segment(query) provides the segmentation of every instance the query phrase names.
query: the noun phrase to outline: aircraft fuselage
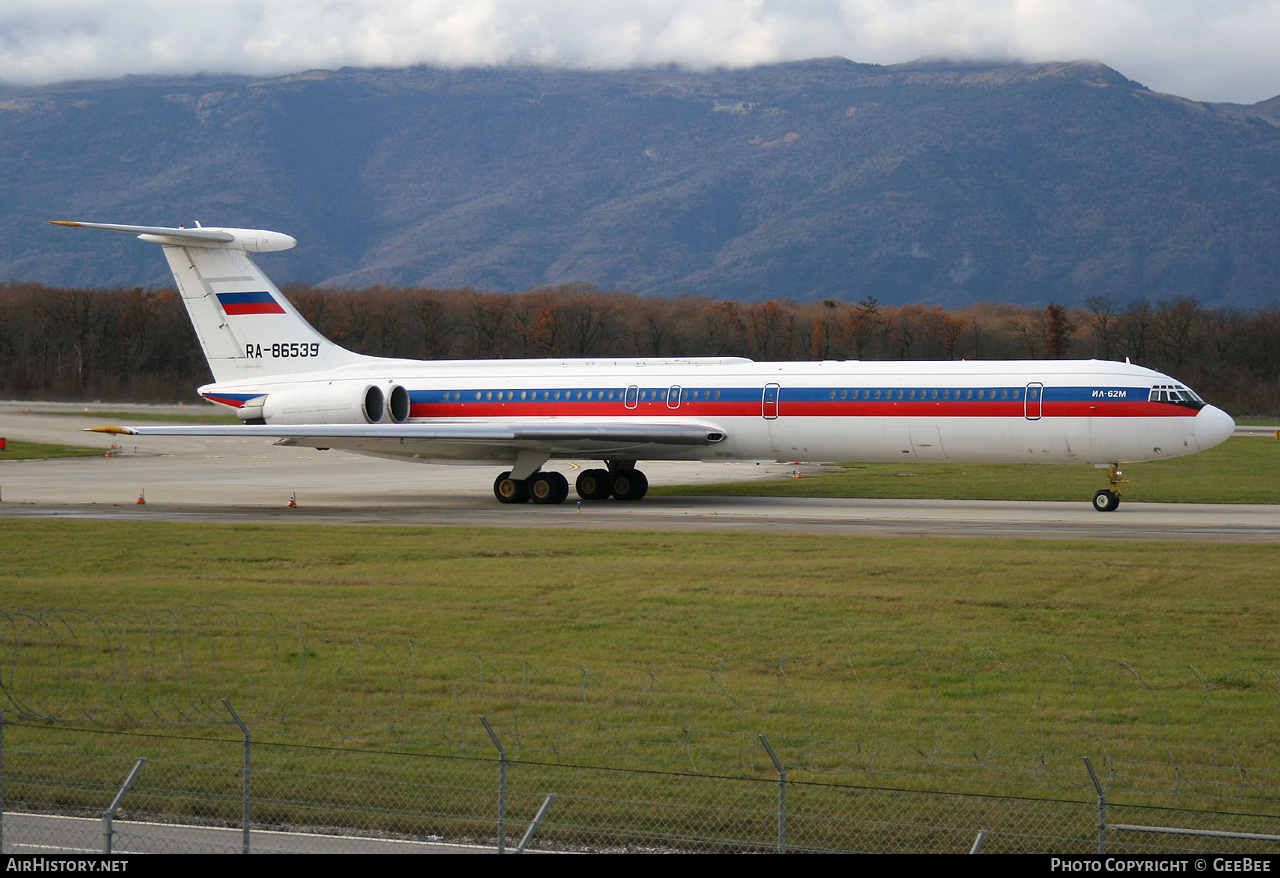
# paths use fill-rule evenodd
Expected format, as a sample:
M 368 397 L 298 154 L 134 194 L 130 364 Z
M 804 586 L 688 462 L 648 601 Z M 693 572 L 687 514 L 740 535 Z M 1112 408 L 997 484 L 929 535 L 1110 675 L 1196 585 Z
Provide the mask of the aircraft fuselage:
M 347 384 L 355 391 L 366 384 L 403 387 L 409 393 L 409 424 L 571 421 L 629 424 L 692 421 L 720 429 L 725 437 L 712 445 L 639 451 L 636 459 L 691 460 L 773 459 L 778 460 L 887 462 L 905 460 L 976 462 L 1108 463 L 1173 458 L 1222 442 L 1235 425 L 1224 413 L 1199 401 L 1180 383 L 1148 368 L 1105 361 L 1039 361 L 759 363 L 725 358 L 718 360 L 516 360 L 421 362 L 393 360 L 273 381 L 211 385 L 200 389 L 205 397 L 232 407 L 293 388 Z M 391 437 L 326 441 L 326 446 L 426 461 L 450 461 L 438 446 L 424 453 L 412 440 Z M 317 419 L 310 405 L 295 413 L 275 411 L 266 424 L 312 423 Z M 489 462 L 514 460 L 512 450 L 493 449 Z M 474 459 L 478 450 L 472 443 L 459 453 Z

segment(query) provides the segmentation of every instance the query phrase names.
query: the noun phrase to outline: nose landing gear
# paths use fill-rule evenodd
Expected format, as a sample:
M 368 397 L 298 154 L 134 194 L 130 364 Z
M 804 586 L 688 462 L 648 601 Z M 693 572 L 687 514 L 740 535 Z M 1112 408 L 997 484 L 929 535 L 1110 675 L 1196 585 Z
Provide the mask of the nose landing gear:
M 1114 511 L 1119 507 L 1121 495 L 1118 486 L 1122 484 L 1127 484 L 1129 480 L 1124 480 L 1120 478 L 1122 474 L 1118 467 L 1118 463 L 1113 463 L 1108 466 L 1109 474 L 1109 487 L 1098 491 L 1093 497 L 1093 505 L 1096 510 L 1102 512 L 1109 512 Z

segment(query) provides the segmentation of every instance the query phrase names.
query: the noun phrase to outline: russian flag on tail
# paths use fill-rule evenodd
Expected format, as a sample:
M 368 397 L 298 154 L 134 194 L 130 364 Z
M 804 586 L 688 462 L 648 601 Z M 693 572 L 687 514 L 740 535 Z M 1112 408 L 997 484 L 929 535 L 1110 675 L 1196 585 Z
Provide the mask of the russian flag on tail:
M 268 291 L 253 292 L 217 293 L 217 297 L 223 309 L 228 316 L 260 314 L 282 314 L 286 313 L 283 308 Z

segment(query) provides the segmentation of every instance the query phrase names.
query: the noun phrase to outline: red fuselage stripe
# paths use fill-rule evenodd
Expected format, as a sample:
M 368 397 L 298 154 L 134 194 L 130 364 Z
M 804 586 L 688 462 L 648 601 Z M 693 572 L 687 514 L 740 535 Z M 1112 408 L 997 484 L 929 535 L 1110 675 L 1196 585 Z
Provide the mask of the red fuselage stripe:
M 605 417 L 612 418 L 693 417 L 763 417 L 763 407 L 760 402 L 726 401 L 682 401 L 678 407 L 670 407 L 663 401 L 643 401 L 633 408 L 626 408 L 620 400 L 596 402 L 579 401 L 414 403 L 409 414 L 414 418 L 434 418 Z M 775 406 L 778 417 L 851 418 L 1022 418 L 1028 415 L 1027 402 L 1019 401 L 893 401 L 849 402 L 783 401 Z M 1098 401 L 1045 401 L 1039 405 L 1039 417 L 1119 417 L 1124 418 L 1195 417 L 1196 411 L 1180 405 L 1142 401 Z M 1030 416 L 1037 417 L 1036 405 L 1032 402 Z

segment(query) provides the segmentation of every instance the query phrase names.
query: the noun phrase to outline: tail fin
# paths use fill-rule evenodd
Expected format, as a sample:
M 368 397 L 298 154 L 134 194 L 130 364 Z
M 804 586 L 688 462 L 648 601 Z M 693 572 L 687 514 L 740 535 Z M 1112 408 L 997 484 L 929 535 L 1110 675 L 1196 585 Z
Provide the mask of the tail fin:
M 314 329 L 255 264 L 249 253 L 291 249 L 297 243 L 292 237 L 273 231 L 226 228 L 173 228 L 59 221 L 50 221 L 57 225 L 133 233 L 146 242 L 160 243 L 216 383 L 327 369 L 370 359 L 333 343 Z

